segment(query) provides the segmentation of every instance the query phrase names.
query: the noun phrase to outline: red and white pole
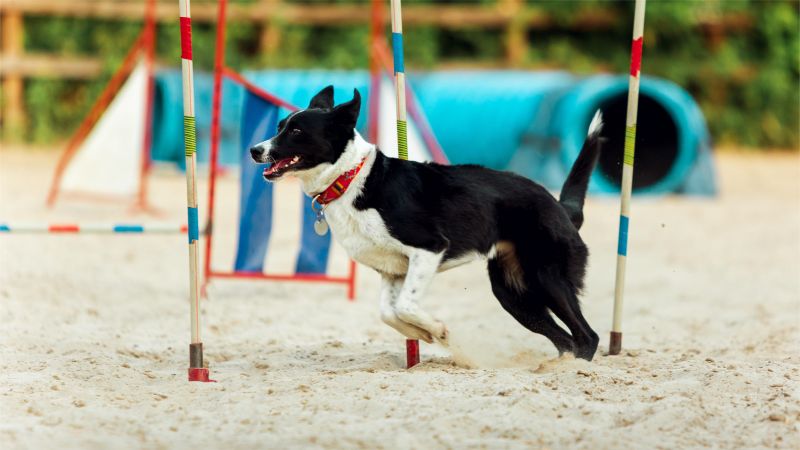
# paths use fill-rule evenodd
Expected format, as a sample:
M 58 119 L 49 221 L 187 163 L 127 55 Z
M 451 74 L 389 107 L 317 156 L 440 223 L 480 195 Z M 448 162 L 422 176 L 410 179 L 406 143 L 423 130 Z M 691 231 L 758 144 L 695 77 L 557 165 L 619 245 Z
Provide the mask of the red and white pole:
M 616 271 L 614 304 L 612 330 L 610 334 L 609 354 L 616 355 L 620 353 L 622 342 L 622 309 L 627 257 L 628 230 L 629 228 L 635 143 L 638 107 L 645 8 L 646 0 L 636 0 L 635 6 L 628 99 L 621 188 L 621 204 Z
M 190 289 L 190 317 L 191 329 L 190 362 L 188 373 L 188 381 L 198 381 L 209 382 L 209 369 L 203 367 L 203 347 L 200 335 L 198 259 L 198 243 L 199 235 L 196 178 L 196 135 L 192 51 L 192 44 L 191 40 L 192 30 L 190 10 L 190 0 L 179 0 L 183 94 L 184 124 L 184 135 L 186 167 L 189 257 Z

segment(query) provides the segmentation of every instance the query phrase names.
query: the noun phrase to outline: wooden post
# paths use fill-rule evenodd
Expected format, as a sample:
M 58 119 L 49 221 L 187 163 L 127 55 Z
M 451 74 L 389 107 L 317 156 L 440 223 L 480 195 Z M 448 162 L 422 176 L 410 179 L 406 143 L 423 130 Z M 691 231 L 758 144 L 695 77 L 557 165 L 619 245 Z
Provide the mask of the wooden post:
M 505 62 L 508 67 L 520 67 L 525 60 L 527 53 L 527 44 L 526 27 L 522 16 L 523 4 L 523 0 L 501 0 L 499 5 L 502 9 L 503 14 L 510 18 L 505 30 Z
M 22 73 L 12 73 L 5 74 L 2 81 L 2 113 L 4 134 L 18 137 L 25 125 L 24 95 L 24 85 Z M 8 58 L 21 57 L 24 51 L 23 32 L 24 22 L 22 12 L 14 10 L 5 10 L 2 16 L 2 50 L 3 56 Z
M 268 57 L 274 56 L 278 49 L 281 41 L 281 7 L 284 0 L 261 0 L 258 8 L 273 8 L 276 12 L 268 17 L 262 28 L 260 36 L 260 50 Z

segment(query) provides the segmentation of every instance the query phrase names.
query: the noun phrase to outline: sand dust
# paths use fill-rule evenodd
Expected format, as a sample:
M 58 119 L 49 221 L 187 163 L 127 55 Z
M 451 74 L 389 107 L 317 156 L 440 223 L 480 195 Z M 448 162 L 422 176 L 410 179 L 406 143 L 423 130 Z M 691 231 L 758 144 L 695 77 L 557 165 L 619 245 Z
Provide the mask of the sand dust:
M 405 371 L 403 339 L 378 319 L 377 277 L 366 269 L 359 271 L 358 302 L 348 303 L 340 286 L 215 281 L 203 306 L 203 339 L 215 384 L 186 383 L 189 332 L 186 241 L 184 236 L 0 236 L 0 440 L 3 448 L 326 448 L 746 448 L 797 448 L 800 436 L 800 159 L 795 155 L 723 154 L 719 159 L 722 194 L 716 199 L 672 197 L 634 201 L 622 356 L 604 356 L 610 322 L 619 203 L 613 198 L 591 198 L 582 233 L 593 252 L 583 304 L 586 317 L 603 338 L 594 363 L 558 356 L 549 342 L 522 329 L 494 301 L 481 263 L 441 274 L 432 285 L 425 306 L 450 327 L 452 352 L 422 344 L 422 365 Z M 131 212 L 125 206 L 64 202 L 50 212 L 42 206 L 54 162 L 52 154 L 26 154 L 0 151 L 0 221 L 71 220 L 184 220 L 185 199 L 183 175 L 164 169 L 153 176 L 150 195 L 161 214 L 158 218 Z M 220 225 L 234 223 L 238 205 L 232 175 L 220 185 Z M 220 232 L 220 266 L 231 255 L 235 232 Z

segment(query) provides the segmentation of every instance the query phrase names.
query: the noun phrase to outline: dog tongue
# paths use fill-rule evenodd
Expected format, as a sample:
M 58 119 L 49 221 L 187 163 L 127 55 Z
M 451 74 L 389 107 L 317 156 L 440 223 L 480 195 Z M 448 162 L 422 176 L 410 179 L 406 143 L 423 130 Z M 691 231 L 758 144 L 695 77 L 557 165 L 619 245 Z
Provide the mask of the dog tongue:
M 292 159 L 286 158 L 288 159 L 283 159 L 276 162 L 267 168 L 263 171 L 263 175 L 268 175 L 272 174 L 289 165 Z

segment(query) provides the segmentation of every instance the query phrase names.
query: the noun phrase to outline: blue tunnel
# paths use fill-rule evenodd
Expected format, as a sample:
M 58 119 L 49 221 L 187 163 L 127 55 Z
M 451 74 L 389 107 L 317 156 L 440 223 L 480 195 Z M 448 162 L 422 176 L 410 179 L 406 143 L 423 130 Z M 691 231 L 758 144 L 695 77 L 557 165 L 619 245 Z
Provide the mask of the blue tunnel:
M 607 141 L 590 185 L 590 193 L 613 193 L 619 191 L 627 104 L 628 76 L 601 75 L 581 77 L 565 72 L 481 71 L 443 71 L 411 75 L 410 82 L 441 145 L 451 162 L 481 164 L 492 168 L 517 172 L 558 191 L 581 147 L 590 121 L 596 110 L 603 110 L 605 124 L 603 134 Z M 686 91 L 669 81 L 644 76 L 641 81 L 633 184 L 635 194 L 672 194 L 712 195 L 716 194 L 716 181 L 709 134 L 701 109 Z M 271 71 L 246 72 L 245 77 L 256 85 L 299 106 L 305 106 L 313 94 L 328 84 L 336 86 L 336 101 L 348 100 L 356 87 L 364 96 L 359 127 L 364 130 L 369 81 L 365 71 Z M 179 71 L 164 71 L 157 76 L 153 156 L 155 160 L 182 162 L 182 144 L 181 79 Z M 243 87 L 227 81 L 223 87 L 221 163 L 236 164 L 240 150 L 238 139 L 242 110 Z M 211 103 L 211 76 L 201 75 L 196 78 L 196 110 L 200 161 L 207 160 Z

